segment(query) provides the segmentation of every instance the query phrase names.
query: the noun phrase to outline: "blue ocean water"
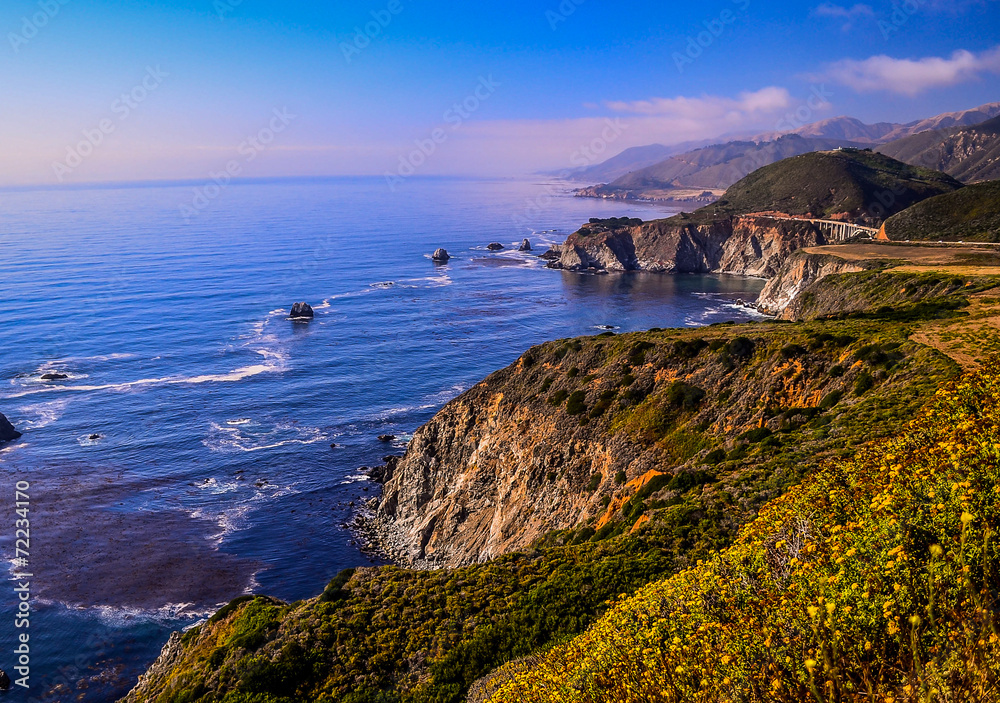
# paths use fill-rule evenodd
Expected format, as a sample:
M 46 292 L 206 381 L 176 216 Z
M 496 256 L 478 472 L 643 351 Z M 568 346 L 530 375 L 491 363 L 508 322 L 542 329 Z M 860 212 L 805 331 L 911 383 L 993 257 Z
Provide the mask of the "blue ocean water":
M 344 527 L 359 506 L 378 492 L 358 469 L 404 449 L 407 437 L 452 398 L 537 343 L 560 337 L 660 327 L 698 325 L 750 316 L 731 301 L 756 297 L 761 281 L 719 276 L 581 275 L 548 270 L 536 256 L 590 217 L 631 216 L 650 219 L 671 214 L 663 208 L 576 198 L 562 185 L 537 181 L 428 179 L 414 179 L 392 193 L 381 179 L 288 180 L 231 184 L 195 217 L 181 217 L 181 206 L 191 202 L 192 185 L 176 184 L 49 190 L 10 190 L 0 193 L 0 409 L 25 435 L 0 451 L 0 504 L 7 505 L 0 542 L 5 560 L 14 558 L 15 482 L 30 483 L 31 549 L 25 569 L 31 574 L 31 626 L 15 630 L 16 582 L 0 583 L 0 667 L 11 673 L 16 635 L 30 632 L 30 696 L 36 700 L 108 701 L 126 693 L 172 631 L 191 625 L 233 597 L 252 590 L 292 601 L 317 594 L 340 569 L 371 563 Z M 286 320 L 292 302 L 311 302 L 317 315 L 308 325 Z M 439 246 L 454 254 L 447 266 L 433 263 L 428 255 Z M 524 236 L 532 240 L 533 254 L 512 251 Z M 508 246 L 502 253 L 485 250 L 493 240 Z M 384 433 L 399 437 L 388 446 L 377 439 Z

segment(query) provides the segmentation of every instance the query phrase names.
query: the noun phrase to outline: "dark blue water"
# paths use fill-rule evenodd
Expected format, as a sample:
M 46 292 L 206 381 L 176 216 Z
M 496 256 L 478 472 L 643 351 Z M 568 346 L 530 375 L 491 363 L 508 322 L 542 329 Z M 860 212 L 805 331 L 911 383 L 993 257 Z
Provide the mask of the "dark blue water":
M 0 192 L 0 408 L 25 436 L 0 451 L 1 544 L 5 558 L 13 558 L 15 481 L 30 482 L 32 600 L 30 698 L 104 702 L 124 693 L 156 655 L 171 630 L 189 626 L 229 599 L 252 590 L 291 600 L 314 596 L 340 569 L 369 563 L 343 525 L 377 491 L 357 469 L 405 447 L 406 438 L 448 400 L 537 343 L 554 338 L 599 333 L 602 324 L 628 330 L 701 324 L 746 316 L 731 300 L 755 297 L 761 282 L 711 276 L 590 276 L 548 271 L 534 255 L 515 253 L 508 247 L 529 236 L 538 254 L 592 216 L 662 217 L 666 210 L 576 198 L 551 184 L 515 181 L 414 180 L 392 194 L 379 178 L 242 184 L 228 187 L 197 217 L 182 219 L 179 207 L 191 201 L 191 187 L 174 186 Z M 12 671 L 15 600 L 14 583 L 0 584 L 0 667 Z M 288 307 L 299 299 L 315 305 L 317 318 L 305 325 L 286 320 Z M 428 255 L 441 245 L 455 256 L 446 266 L 435 265 Z M 509 246 L 495 255 L 484 249 L 493 240 Z M 377 441 L 383 433 L 400 437 L 392 446 Z

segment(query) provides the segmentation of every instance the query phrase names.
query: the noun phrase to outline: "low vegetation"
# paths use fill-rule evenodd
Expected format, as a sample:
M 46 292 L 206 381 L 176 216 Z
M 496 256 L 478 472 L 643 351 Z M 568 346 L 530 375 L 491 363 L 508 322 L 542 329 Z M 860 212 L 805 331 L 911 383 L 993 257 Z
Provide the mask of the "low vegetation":
M 510 664 L 491 678 L 489 702 L 624 703 L 848 701 L 992 701 L 1000 697 L 1000 623 L 997 618 L 1000 559 L 997 540 L 1000 527 L 1000 366 L 995 361 L 985 369 L 945 388 L 933 405 L 899 437 L 863 447 L 852 459 L 832 462 L 788 494 L 770 503 L 732 546 L 714 558 L 624 598 L 584 635 L 538 656 Z
M 958 191 L 928 199 L 890 218 L 885 224 L 885 231 L 890 240 L 909 241 L 929 240 L 933 241 L 1000 242 L 1000 181 L 991 181 L 968 186 Z

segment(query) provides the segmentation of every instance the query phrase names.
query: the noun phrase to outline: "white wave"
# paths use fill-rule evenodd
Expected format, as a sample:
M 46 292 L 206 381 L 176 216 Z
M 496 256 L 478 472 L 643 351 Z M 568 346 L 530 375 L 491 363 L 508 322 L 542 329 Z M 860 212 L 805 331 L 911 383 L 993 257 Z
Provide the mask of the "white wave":
M 197 488 L 208 492 L 214 495 L 218 495 L 235 492 L 243 488 L 239 481 L 225 481 L 221 482 L 217 479 L 213 477 L 200 482 L 196 484 Z
M 58 400 L 22 406 L 19 410 L 20 413 L 29 417 L 28 421 L 24 428 L 31 430 L 44 428 L 60 419 L 69 403 L 67 398 Z
M 35 395 L 39 393 L 62 392 L 92 392 L 109 390 L 123 392 L 146 386 L 235 382 L 266 373 L 279 373 L 283 370 L 280 366 L 272 364 L 258 364 L 235 369 L 227 373 L 215 374 L 207 374 L 190 377 L 168 377 L 141 379 L 133 381 L 98 385 L 54 385 L 32 389 L 0 396 L 0 399 L 8 400 Z
M 770 317 L 753 307 L 749 307 L 745 305 L 741 305 L 737 303 L 730 303 L 722 306 L 723 308 L 738 311 L 746 315 L 756 319 L 764 319 Z
M 138 357 L 138 354 L 132 353 L 112 353 L 110 354 L 89 356 L 69 357 L 49 362 L 54 365 L 61 365 L 84 362 L 95 362 L 117 360 L 129 359 Z
M 23 441 L 13 443 L 6 443 L 0 444 L 0 455 L 20 449 L 26 448 L 30 446 L 29 444 Z
M 366 482 L 370 480 L 369 476 L 365 474 L 354 474 L 346 477 L 339 485 L 347 485 L 362 482 Z
M 227 420 L 226 424 L 232 426 L 249 424 L 253 421 L 248 418 L 240 418 L 232 420 Z
M 249 493 L 248 497 L 241 500 L 237 497 L 229 498 L 224 509 L 216 511 L 204 506 L 187 512 L 192 519 L 209 520 L 218 526 L 219 532 L 209 536 L 209 541 L 218 547 L 228 535 L 248 528 L 253 524 L 249 516 L 264 503 L 299 493 L 294 485 L 283 486 L 267 483 L 260 486 L 242 483 L 238 488 L 245 489 L 244 493 Z
M 202 443 L 212 451 L 227 453 L 264 451 L 290 445 L 308 445 L 329 440 L 328 435 L 318 428 L 302 427 L 288 423 L 279 423 L 270 428 L 244 432 L 251 424 L 222 426 L 212 421 L 209 434 Z
M 453 285 L 453 281 L 449 275 L 442 270 L 439 270 L 438 274 L 414 279 L 407 279 L 399 283 L 400 287 L 412 289 L 417 288 L 435 288 Z
M 389 408 L 378 412 L 371 416 L 370 419 L 381 420 L 386 420 L 403 415 L 419 411 L 437 408 L 440 403 L 426 403 L 428 404 L 412 405 Z
M 439 403 L 447 403 L 470 388 L 468 384 L 456 384 L 451 387 L 433 394 L 428 398 Z
M 39 597 L 38 603 L 48 605 L 59 605 L 70 611 L 90 615 L 96 618 L 105 626 L 117 629 L 133 627 L 137 622 L 151 622 L 165 624 L 193 618 L 208 618 L 225 604 L 221 603 L 210 606 L 197 607 L 194 603 L 168 603 L 156 609 L 147 610 L 126 606 L 98 606 L 86 607 Z

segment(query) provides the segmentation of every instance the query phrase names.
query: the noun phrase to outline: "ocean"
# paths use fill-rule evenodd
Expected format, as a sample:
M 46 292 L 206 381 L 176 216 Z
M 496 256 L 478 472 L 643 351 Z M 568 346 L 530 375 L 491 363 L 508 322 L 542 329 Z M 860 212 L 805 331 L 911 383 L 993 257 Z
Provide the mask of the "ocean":
M 15 679 L 17 636 L 29 633 L 29 700 L 110 702 L 128 691 L 174 630 L 191 626 L 234 597 L 253 591 L 291 601 L 316 595 L 339 570 L 376 562 L 362 552 L 346 525 L 359 507 L 379 493 L 359 469 L 405 449 L 406 439 L 448 401 L 538 342 L 572 336 L 740 320 L 755 316 L 733 302 L 756 297 L 764 282 L 727 276 L 585 275 L 550 270 L 536 257 L 591 217 L 663 217 L 673 212 L 657 206 L 575 198 L 565 185 L 540 180 L 411 179 L 392 192 L 381 178 L 258 181 L 231 184 L 191 209 L 196 183 L 0 191 L 0 409 L 25 436 L 0 450 L 0 504 L 6 505 L 0 547 L 10 564 L 8 582 L 0 585 L 0 666 Z M 24 562 L 15 562 L 15 508 L 27 507 L 31 537 Z M 296 301 L 310 302 L 317 316 L 307 324 L 286 319 Z M 18 585 L 28 581 L 30 615 L 17 621 Z M 432 262 L 429 255 L 442 246 L 454 256 L 445 266 Z M 526 236 L 534 252 L 514 250 Z M 500 253 L 485 249 L 492 241 L 506 245 Z

